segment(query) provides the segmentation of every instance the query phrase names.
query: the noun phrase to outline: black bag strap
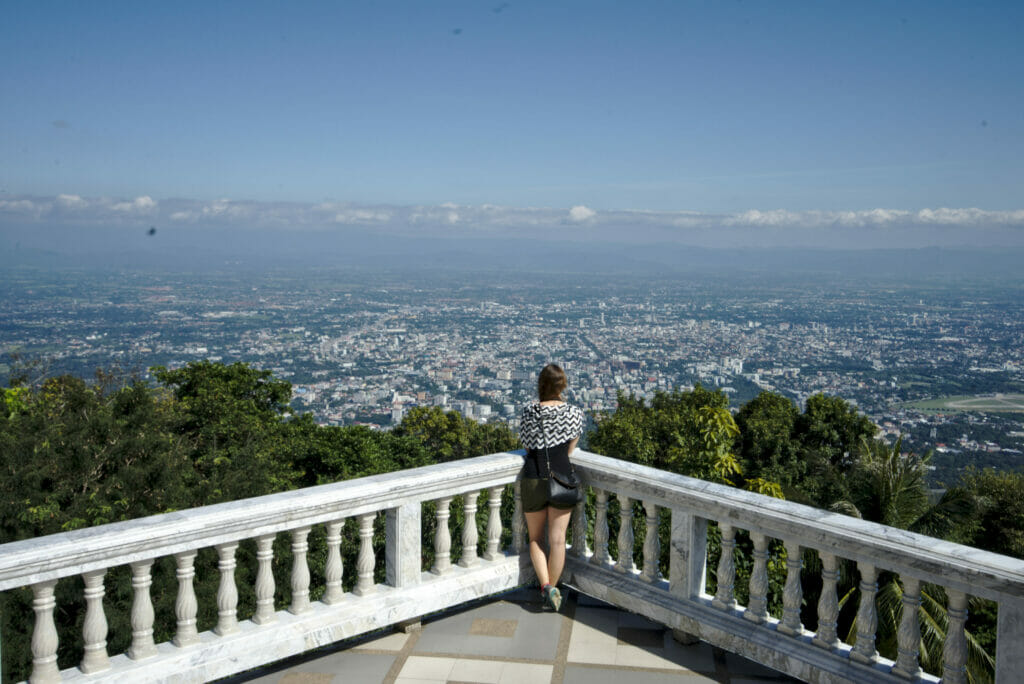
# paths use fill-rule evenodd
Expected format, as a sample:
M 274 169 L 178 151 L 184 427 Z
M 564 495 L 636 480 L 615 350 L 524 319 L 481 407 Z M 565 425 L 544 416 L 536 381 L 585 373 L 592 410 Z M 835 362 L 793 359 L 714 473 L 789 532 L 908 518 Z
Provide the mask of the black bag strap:
M 545 422 L 543 416 L 542 406 L 538 403 L 538 416 L 541 423 L 541 428 L 544 441 L 544 449 L 547 473 L 547 477 L 551 479 L 552 475 L 548 450 L 548 436 Z M 569 460 L 570 468 L 570 474 L 575 476 L 575 470 L 570 458 Z

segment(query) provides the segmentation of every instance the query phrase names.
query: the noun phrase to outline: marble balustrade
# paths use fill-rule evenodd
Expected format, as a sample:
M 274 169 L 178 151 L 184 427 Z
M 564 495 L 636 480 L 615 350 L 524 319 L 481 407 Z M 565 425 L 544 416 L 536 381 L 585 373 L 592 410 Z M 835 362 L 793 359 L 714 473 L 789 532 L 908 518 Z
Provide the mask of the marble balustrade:
M 573 456 L 577 471 L 594 492 L 593 550 L 586 549 L 582 531 L 574 535 L 579 552 L 569 554 L 570 581 L 582 591 L 675 628 L 680 639 L 698 638 L 808 682 L 934 682 L 940 679 L 921 671 L 919 655 L 920 633 L 918 615 L 925 584 L 941 587 L 946 598 L 948 633 L 942 653 L 942 682 L 966 682 L 967 643 L 964 630 L 969 595 L 998 603 L 996 683 L 1018 682 L 1024 669 L 1024 561 L 813 508 L 581 451 Z M 879 579 L 882 573 L 899 578 L 902 611 L 896 635 L 898 655 L 895 661 L 881 657 L 876 648 L 879 619 Z M 838 632 L 840 564 L 844 562 L 859 578 L 855 644 L 842 643 Z M 747 605 L 739 605 L 736 596 L 737 534 L 743 532 L 748 540 L 750 568 Z M 802 583 L 803 558 L 810 549 L 820 562 L 820 596 L 814 607 L 805 605 Z M 769 615 L 769 559 L 773 549 L 785 572 L 779 615 Z M 658 521 L 661 510 L 668 510 L 672 522 L 668 553 L 669 578 L 661 578 L 656 560 L 659 556 Z M 714 523 L 719 530 L 721 552 L 713 568 L 717 586 L 713 595 L 706 592 L 708 525 Z M 619 530 L 610 530 L 608 513 L 612 499 L 619 501 Z M 813 607 L 818 627 L 813 632 L 804 627 L 800 616 Z M 642 511 L 647 524 L 635 527 L 630 520 Z M 613 533 L 618 542 L 615 558 L 607 550 Z M 632 554 L 642 547 L 642 565 L 638 567 Z M 645 532 L 634 544 L 634 527 Z
M 518 474 L 522 456 L 502 453 L 0 545 L 0 592 L 27 586 L 33 591 L 32 681 L 208 681 L 382 627 L 406 621 L 532 581 L 519 498 L 510 520 L 501 519 L 501 496 Z M 920 669 L 918 612 L 924 585 L 942 586 L 947 599 L 950 632 L 944 646 L 942 682 L 964 682 L 967 651 L 964 629 L 971 595 L 998 602 L 997 683 L 1006 684 L 1024 670 L 1024 563 L 1018 560 L 578 450 L 573 459 L 592 496 L 574 512 L 565 581 L 581 591 L 665 624 L 682 639 L 698 638 L 809 682 L 939 681 Z M 83 654 L 78 667 L 58 670 L 55 585 L 75 576 L 84 582 Z M 118 565 L 131 568 L 131 646 L 124 654 L 107 654 L 106 573 Z M 168 643 L 154 644 L 151 569 L 156 558 L 172 557 L 176 571 L 175 635 Z M 896 661 L 884 659 L 876 651 L 879 577 L 897 575 L 903 589 Z M 837 632 L 840 568 L 856 568 L 859 592 L 856 643 L 848 645 Z M 255 607 L 251 615 L 238 615 L 237 548 L 245 540 L 255 541 Z M 209 632 L 197 630 L 196 572 L 217 572 L 216 624 Z M 314 528 L 326 534 L 326 554 L 319 600 L 312 600 L 308 541 Z M 801 564 L 809 549 L 820 562 L 820 597 L 814 607 L 805 605 Z M 738 540 L 751 550 L 747 605 L 740 605 L 736 597 Z M 707 525 L 717 525 L 722 551 L 714 565 L 716 593 L 707 593 Z M 769 564 L 772 557 L 786 571 L 777 614 L 769 615 Z M 287 575 L 275 575 L 273 541 L 286 534 L 293 558 Z M 373 547 L 374 521 L 385 516 L 384 583 L 373 579 L 380 562 Z M 432 565 L 424 572 L 422 538 L 424 509 L 434 518 Z M 343 566 L 340 549 L 347 519 L 359 550 L 354 567 Z M 200 549 L 215 550 L 216 567 L 196 568 Z M 278 611 L 274 595 L 278 586 L 290 588 L 290 604 Z M 465 518 L 480 523 L 451 530 L 455 504 Z M 814 608 L 817 630 L 806 630 L 801 615 Z M 666 517 L 671 530 L 665 549 L 657 531 Z M 501 536 L 509 529 L 512 544 L 502 549 Z M 658 562 L 667 553 L 667 578 Z

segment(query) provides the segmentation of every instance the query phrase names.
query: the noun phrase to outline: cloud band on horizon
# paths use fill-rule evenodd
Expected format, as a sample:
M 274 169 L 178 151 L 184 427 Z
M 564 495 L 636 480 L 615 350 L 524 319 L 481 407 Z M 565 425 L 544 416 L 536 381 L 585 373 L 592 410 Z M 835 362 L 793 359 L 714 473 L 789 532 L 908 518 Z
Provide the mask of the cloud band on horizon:
M 973 245 L 1024 246 L 1024 209 L 1002 211 L 968 208 L 875 209 L 851 211 L 756 209 L 733 213 L 712 213 L 689 211 L 597 210 L 581 205 L 564 208 L 442 204 L 438 205 L 376 205 L 341 202 L 301 203 L 219 199 L 215 200 L 87 197 L 63 193 L 55 197 L 15 196 L 0 200 L 0 232 L 30 225 L 68 228 L 97 226 L 126 227 L 155 224 L 167 228 L 211 229 L 314 230 L 322 231 L 356 229 L 420 236 L 453 237 L 526 237 L 552 240 L 618 242 L 668 242 L 706 246 L 826 246 L 859 247 Z

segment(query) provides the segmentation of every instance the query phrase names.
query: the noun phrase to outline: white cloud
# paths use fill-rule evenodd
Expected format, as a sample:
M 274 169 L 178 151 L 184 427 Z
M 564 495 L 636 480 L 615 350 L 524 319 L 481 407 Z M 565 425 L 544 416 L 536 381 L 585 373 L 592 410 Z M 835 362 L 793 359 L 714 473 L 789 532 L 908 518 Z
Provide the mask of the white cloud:
M 64 207 L 73 208 L 81 208 L 87 206 L 88 202 L 78 195 L 66 194 L 61 194 L 56 197 L 57 203 Z
M 129 201 L 119 202 L 111 205 L 111 209 L 120 212 L 145 213 L 149 213 L 156 209 L 158 203 L 148 196 L 141 196 Z
M 489 204 L 461 205 L 449 202 L 437 205 L 365 205 L 341 202 L 297 203 L 220 199 L 210 201 L 182 199 L 156 200 L 146 194 L 133 199 L 90 197 L 67 193 L 50 197 L 16 196 L 0 200 L 0 228 L 31 223 L 77 227 L 98 226 L 137 226 L 143 216 L 148 226 L 164 224 L 238 230 L 346 230 L 349 226 L 362 227 L 397 236 L 407 235 L 449 237 L 528 237 L 542 239 L 582 239 L 613 242 L 630 241 L 669 241 L 685 244 L 719 243 L 761 245 L 839 244 L 833 238 L 855 246 L 902 244 L 974 244 L 975 235 L 1000 244 L 1024 245 L 1024 209 L 997 211 L 975 208 L 871 209 L 846 211 L 758 209 L 729 213 L 706 213 L 690 211 L 596 210 L 581 204 L 568 207 L 512 207 Z M 586 235 L 553 230 L 568 224 L 586 224 Z
M 569 219 L 573 222 L 582 222 L 592 218 L 596 215 L 597 212 L 583 205 L 576 205 L 571 208 L 569 212 Z

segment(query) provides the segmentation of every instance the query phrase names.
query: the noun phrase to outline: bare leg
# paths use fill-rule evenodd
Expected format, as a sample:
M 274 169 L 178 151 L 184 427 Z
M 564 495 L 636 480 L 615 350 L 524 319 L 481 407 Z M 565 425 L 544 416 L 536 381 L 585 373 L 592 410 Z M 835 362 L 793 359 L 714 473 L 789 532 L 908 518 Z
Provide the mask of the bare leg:
M 525 513 L 528 528 L 530 557 L 538 580 L 542 587 L 549 583 L 548 562 L 541 544 L 544 538 L 544 534 L 548 519 L 548 508 L 540 511 Z M 564 557 L 564 542 L 563 544 L 563 559 Z
M 549 552 L 547 566 L 548 580 L 553 586 L 557 585 L 564 567 L 566 552 L 566 533 L 572 511 L 571 509 L 565 510 L 548 507 L 547 511 Z

